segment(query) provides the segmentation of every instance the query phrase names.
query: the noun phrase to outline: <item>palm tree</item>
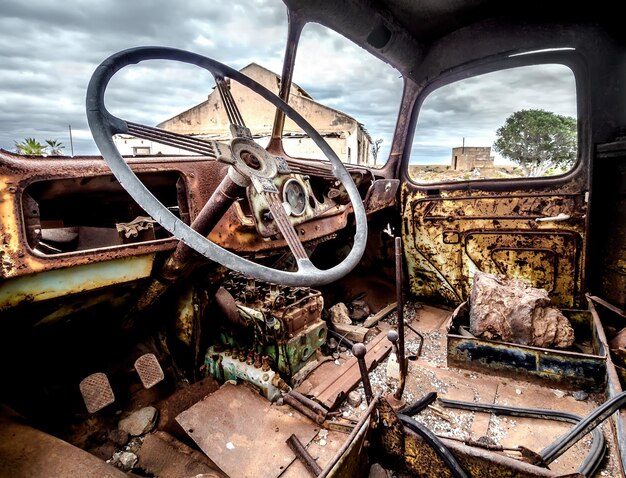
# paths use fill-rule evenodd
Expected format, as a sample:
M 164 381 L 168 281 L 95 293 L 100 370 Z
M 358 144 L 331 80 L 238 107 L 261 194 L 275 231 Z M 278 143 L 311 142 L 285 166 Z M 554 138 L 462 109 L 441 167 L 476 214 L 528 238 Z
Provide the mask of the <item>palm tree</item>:
M 18 154 L 27 155 L 35 155 L 40 156 L 46 153 L 46 147 L 33 138 L 27 138 L 21 143 L 15 142 L 16 150 Z
M 54 156 L 64 155 L 63 154 L 62 149 L 66 148 L 65 147 L 60 141 L 48 139 L 44 141 L 47 143 L 48 154 Z

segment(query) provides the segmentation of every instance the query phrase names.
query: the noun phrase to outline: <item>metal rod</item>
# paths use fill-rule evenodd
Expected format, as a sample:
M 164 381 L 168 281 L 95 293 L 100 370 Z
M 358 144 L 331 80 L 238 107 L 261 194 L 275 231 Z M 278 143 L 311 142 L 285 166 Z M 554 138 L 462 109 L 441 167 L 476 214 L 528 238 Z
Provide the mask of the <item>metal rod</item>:
M 325 420 L 325 416 L 322 415 L 308 407 L 289 394 L 283 396 L 283 401 L 312 420 L 316 423 L 321 425 Z
M 348 449 L 357 436 L 360 431 L 369 419 L 375 406 L 380 398 L 380 394 L 377 394 L 371 401 L 369 405 L 348 437 L 339 450 L 318 476 L 318 478 L 326 478 Z
M 624 310 L 597 296 L 591 295 L 587 295 L 588 299 L 596 303 L 601 305 L 607 309 L 621 317 L 626 319 L 626 310 Z
M 69 134 L 71 151 L 71 157 L 74 157 L 74 152 L 73 141 L 72 130 L 71 125 L 68 125 L 69 130 Z
M 288 393 L 303 404 L 319 413 L 326 415 L 328 411 L 323 406 L 311 399 L 300 393 L 295 390 L 293 390 Z
M 321 473 L 322 469 L 317 463 L 313 457 L 309 454 L 306 448 L 293 433 L 286 441 L 288 445 L 298 458 L 312 475 L 316 477 Z
M 357 359 L 365 393 L 367 404 L 371 403 L 373 395 L 366 363 L 365 359 L 366 351 L 366 347 L 363 343 L 358 343 L 353 346 L 352 351 L 353 354 Z
M 401 400 L 405 386 L 407 367 L 405 353 L 404 313 L 403 282 L 402 272 L 403 268 L 402 258 L 403 254 L 402 247 L 402 237 L 395 237 L 395 257 L 396 279 L 397 312 L 398 328 L 398 360 L 400 368 L 400 379 L 398 388 L 394 394 L 394 398 Z
M 422 334 L 414 328 L 408 324 L 405 324 L 405 326 L 415 333 L 420 339 L 420 341 L 418 349 L 415 356 L 416 358 L 420 356 L 424 342 L 424 338 Z
M 240 194 L 245 190 L 234 182 L 226 175 L 208 201 L 191 224 L 191 228 L 204 236 L 208 235 Z M 179 242 L 178 246 L 164 265 L 161 270 L 161 277 L 166 280 L 171 281 L 177 279 L 182 272 L 187 270 L 187 264 L 191 258 L 195 258 L 199 256 L 194 250 L 182 242 Z
M 290 90 L 292 82 L 298 44 L 301 33 L 305 23 L 301 16 L 289 8 L 288 13 L 289 18 L 288 25 L 288 35 L 286 45 L 280 82 L 279 96 L 284 102 L 288 103 Z M 282 150 L 281 140 L 285 122 L 285 114 L 282 110 L 277 109 L 275 115 L 270 143 L 267 149 L 277 151 L 279 145 Z
M 445 399 L 439 398 L 439 403 L 445 407 L 460 409 L 477 412 L 492 413 L 511 416 L 544 419 L 574 423 L 578 423 L 583 419 L 580 416 L 566 412 L 546 409 L 523 408 L 491 404 L 483 404 Z M 591 476 L 596 470 L 603 458 L 606 451 L 604 435 L 597 427 L 591 431 L 592 437 L 592 443 L 589 451 L 582 464 L 576 470 L 584 476 Z

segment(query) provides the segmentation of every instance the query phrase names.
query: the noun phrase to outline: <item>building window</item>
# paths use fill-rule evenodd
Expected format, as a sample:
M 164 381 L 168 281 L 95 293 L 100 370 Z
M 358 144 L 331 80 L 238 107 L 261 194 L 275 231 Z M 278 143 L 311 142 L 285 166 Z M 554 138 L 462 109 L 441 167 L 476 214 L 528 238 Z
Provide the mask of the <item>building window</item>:
M 141 146 L 139 147 L 132 147 L 133 155 L 150 155 L 151 153 L 151 148 L 146 146 Z

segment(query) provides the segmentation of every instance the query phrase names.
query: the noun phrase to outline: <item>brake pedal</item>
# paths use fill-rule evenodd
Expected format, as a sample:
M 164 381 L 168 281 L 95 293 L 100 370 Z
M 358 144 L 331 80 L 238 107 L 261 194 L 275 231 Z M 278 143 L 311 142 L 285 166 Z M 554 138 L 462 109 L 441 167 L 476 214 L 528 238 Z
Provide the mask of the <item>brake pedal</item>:
M 106 374 L 98 372 L 90 375 L 86 377 L 80 382 L 79 386 L 84 402 L 89 413 L 95 413 L 114 402 L 115 398 L 114 394 Z
M 152 387 L 164 379 L 164 373 L 155 355 L 151 353 L 147 353 L 138 358 L 135 362 L 135 368 L 145 388 L 148 389 Z

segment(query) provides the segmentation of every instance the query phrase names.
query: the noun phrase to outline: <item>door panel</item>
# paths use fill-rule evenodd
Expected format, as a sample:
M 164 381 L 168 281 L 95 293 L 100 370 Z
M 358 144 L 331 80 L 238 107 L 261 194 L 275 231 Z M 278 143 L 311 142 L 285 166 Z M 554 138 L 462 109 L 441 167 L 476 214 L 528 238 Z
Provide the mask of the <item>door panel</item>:
M 528 280 L 533 286 L 547 289 L 553 301 L 559 307 L 579 307 L 582 299 L 582 264 L 584 249 L 586 209 L 585 194 L 580 181 L 571 181 L 560 187 L 546 187 L 544 192 L 521 193 L 519 185 L 516 191 L 481 191 L 475 186 L 473 191 L 437 190 L 425 190 L 409 183 L 403 189 L 403 234 L 412 292 L 419 298 L 428 298 L 453 304 L 467 299 L 470 293 L 473 274 L 477 270 Z M 536 220 L 557 216 L 566 220 L 546 221 Z M 581 189 L 579 193 L 572 192 L 572 187 Z

